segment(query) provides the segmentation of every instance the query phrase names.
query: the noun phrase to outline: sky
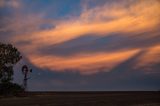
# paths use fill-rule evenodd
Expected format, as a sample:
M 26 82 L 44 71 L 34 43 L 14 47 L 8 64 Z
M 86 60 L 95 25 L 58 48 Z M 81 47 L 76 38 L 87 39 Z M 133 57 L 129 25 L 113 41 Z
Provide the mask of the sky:
M 160 89 L 160 0 L 0 0 L 0 42 L 13 44 L 22 54 L 23 58 L 14 68 L 14 82 L 22 84 L 23 76 L 21 72 L 21 68 L 25 63 L 34 70 L 29 76 L 28 89 L 32 91 L 117 91 L 158 90 Z

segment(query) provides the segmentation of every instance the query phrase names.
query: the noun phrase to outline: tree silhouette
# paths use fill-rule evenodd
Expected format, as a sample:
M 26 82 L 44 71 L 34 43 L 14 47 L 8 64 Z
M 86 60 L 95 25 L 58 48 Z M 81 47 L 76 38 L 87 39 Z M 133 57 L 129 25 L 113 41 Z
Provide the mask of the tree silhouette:
M 13 67 L 22 57 L 20 53 L 17 49 L 18 48 L 16 48 L 10 44 L 6 44 L 0 43 L 0 83 L 7 83 L 11 81 L 12 79 L 13 81 L 13 73 L 14 75 Z

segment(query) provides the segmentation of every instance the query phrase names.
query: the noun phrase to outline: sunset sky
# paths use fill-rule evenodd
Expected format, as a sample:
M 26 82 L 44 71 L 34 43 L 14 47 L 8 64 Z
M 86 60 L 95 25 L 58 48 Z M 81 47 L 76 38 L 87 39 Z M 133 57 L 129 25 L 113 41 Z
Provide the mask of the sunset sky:
M 33 73 L 29 75 L 31 78 L 29 81 L 29 90 L 47 91 L 54 90 L 58 91 L 89 90 L 156 90 L 160 90 L 160 0 L 0 0 L 0 42 L 5 43 L 10 43 L 17 47 L 24 58 L 15 66 L 14 82 L 22 83 L 22 79 L 21 69 L 22 65 L 26 64 L 33 69 Z

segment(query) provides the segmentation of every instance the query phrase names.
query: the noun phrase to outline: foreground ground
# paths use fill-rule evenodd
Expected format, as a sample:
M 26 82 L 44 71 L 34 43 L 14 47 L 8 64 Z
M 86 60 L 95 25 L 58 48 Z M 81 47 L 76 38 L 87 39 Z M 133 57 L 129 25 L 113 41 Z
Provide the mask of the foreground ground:
M 30 92 L 24 97 L 1 97 L 0 100 L 0 106 L 160 106 L 160 92 Z

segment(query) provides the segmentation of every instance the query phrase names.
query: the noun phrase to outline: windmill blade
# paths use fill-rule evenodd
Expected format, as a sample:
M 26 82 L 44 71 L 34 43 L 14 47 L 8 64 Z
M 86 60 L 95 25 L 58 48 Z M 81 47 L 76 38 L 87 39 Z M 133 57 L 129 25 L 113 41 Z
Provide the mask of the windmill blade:
M 32 73 L 32 69 L 30 69 L 31 74 Z

